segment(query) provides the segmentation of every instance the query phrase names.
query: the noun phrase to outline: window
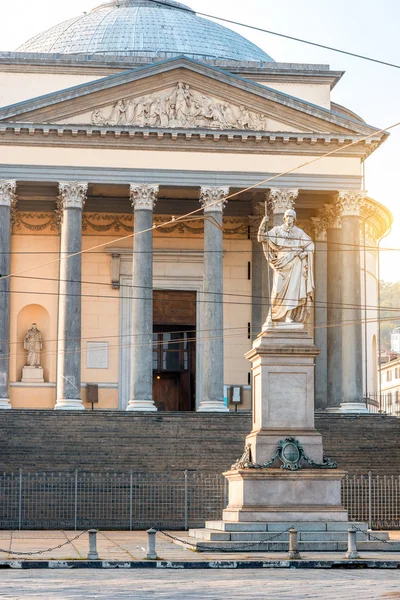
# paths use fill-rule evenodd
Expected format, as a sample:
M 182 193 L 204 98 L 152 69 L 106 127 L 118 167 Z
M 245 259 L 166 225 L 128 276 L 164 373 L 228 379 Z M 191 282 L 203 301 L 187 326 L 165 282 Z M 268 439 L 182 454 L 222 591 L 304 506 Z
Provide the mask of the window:
M 399 391 L 396 391 L 395 394 L 395 403 L 397 404 L 399 403 L 400 395 Z
M 396 367 L 395 370 L 395 378 L 398 379 L 400 378 L 400 367 Z
M 176 332 L 168 333 L 153 333 L 153 370 L 160 371 L 180 372 L 189 370 L 189 349 L 190 333 Z
M 392 405 L 392 394 L 390 391 L 387 395 L 387 403 L 390 408 Z
M 389 369 L 386 373 L 386 381 L 388 382 L 392 381 L 392 371 L 390 370 Z

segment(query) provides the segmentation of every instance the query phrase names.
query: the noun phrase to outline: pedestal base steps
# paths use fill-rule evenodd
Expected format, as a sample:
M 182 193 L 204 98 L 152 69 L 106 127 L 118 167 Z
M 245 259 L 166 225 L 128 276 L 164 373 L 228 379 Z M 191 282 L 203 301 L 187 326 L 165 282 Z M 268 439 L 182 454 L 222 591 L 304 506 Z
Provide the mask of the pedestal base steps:
M 208 521 L 203 529 L 189 529 L 190 538 L 197 552 L 247 552 L 288 552 L 289 533 L 287 529 L 294 527 L 298 533 L 298 546 L 300 552 L 333 552 L 337 551 L 346 552 L 348 545 L 348 530 L 354 526 L 361 530 L 357 534 L 357 547 L 359 551 L 371 551 L 400 552 L 400 542 L 388 542 L 388 532 L 371 532 L 375 539 L 368 540 L 368 530 L 367 523 L 359 522 L 346 522 L 319 521 L 301 522 L 287 521 L 262 523 L 258 522 L 238 523 L 223 521 Z

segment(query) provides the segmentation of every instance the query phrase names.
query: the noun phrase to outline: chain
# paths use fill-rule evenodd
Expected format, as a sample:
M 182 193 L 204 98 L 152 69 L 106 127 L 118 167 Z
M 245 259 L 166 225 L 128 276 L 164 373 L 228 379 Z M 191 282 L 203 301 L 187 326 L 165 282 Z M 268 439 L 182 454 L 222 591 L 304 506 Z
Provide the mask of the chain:
M 384 540 L 379 538 L 368 532 L 366 532 L 363 530 L 354 525 L 352 525 L 353 528 L 358 531 L 364 534 L 369 539 L 373 538 L 371 539 L 384 543 L 388 543 L 389 540 Z
M 8 554 L 16 555 L 20 556 L 27 555 L 25 556 L 40 555 L 61 548 L 67 545 L 72 543 L 83 535 L 87 533 L 87 530 L 86 530 L 77 535 L 72 539 L 66 542 L 51 548 L 34 552 L 24 552 L 12 551 L 11 549 L 7 550 L 0 548 L 0 552 Z
M 291 526 L 283 531 L 277 533 L 272 536 L 266 540 L 259 541 L 252 543 L 247 544 L 241 548 L 234 548 L 235 551 L 244 551 L 248 548 L 265 544 L 279 537 L 285 533 L 290 531 L 294 526 Z M 160 533 L 166 537 L 174 540 L 196 549 L 196 544 L 183 540 L 172 535 L 162 530 L 160 530 L 155 527 L 152 527 Z M 201 550 L 209 551 L 213 551 L 218 550 L 222 552 L 232 552 L 233 548 L 221 547 L 208 547 L 202 545 Z

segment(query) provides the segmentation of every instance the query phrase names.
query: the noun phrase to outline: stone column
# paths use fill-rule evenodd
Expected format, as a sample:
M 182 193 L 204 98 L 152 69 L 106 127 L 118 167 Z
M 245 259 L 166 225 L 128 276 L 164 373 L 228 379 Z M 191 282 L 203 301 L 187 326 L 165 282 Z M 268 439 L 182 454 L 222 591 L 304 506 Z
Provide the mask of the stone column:
M 331 412 L 338 412 L 342 398 L 342 324 L 341 297 L 342 283 L 341 274 L 342 266 L 341 259 L 342 255 L 341 236 L 341 227 L 340 206 L 327 204 L 324 209 L 324 213 L 326 221 L 328 242 L 327 265 L 327 274 L 328 278 L 327 291 L 328 298 L 327 303 L 327 340 L 328 380 L 328 397 L 327 410 Z
M 11 409 L 9 394 L 9 367 L 10 345 L 10 279 L 1 279 L 1 278 L 10 274 L 11 230 L 11 217 L 12 211 L 16 206 L 16 181 L 4 180 L 0 180 L 0 405 L 0 409 Z
M 200 201 L 204 209 L 205 220 L 204 225 L 204 291 L 203 314 L 203 353 L 204 357 L 203 366 L 203 391 L 201 401 L 198 410 L 205 412 L 227 412 L 228 408 L 224 404 L 224 371 L 223 286 L 223 211 L 229 191 L 228 187 L 201 187 Z
M 341 209 L 342 219 L 342 239 L 344 244 L 342 248 L 342 310 L 343 334 L 342 361 L 343 365 L 342 374 L 342 400 L 340 411 L 344 413 L 355 412 L 369 412 L 363 399 L 363 369 L 361 303 L 360 241 L 360 212 L 366 196 L 366 192 L 348 191 L 340 191 L 338 197 L 338 203 Z
M 249 216 L 249 223 L 250 237 L 252 244 L 252 267 L 251 271 L 252 289 L 252 338 L 254 339 L 261 333 L 263 324 L 265 323 L 269 309 L 269 302 L 268 267 L 261 244 L 257 240 L 258 231 L 262 220 L 265 215 L 265 202 L 257 202 L 254 206 L 253 211 L 253 215 Z
M 314 312 L 315 316 L 315 344 L 320 351 L 319 355 L 316 357 L 315 376 L 315 409 L 327 409 L 328 387 L 327 383 L 328 377 L 327 348 L 327 320 L 328 322 L 327 307 L 328 296 L 327 289 L 328 280 L 327 277 L 327 235 L 326 224 L 322 218 L 311 218 L 314 229 L 315 235 L 315 304 Z
M 153 255 L 153 211 L 159 190 L 159 185 L 140 185 L 132 184 L 130 188 L 131 200 L 134 211 L 134 235 L 133 273 L 132 312 L 131 382 L 131 392 L 127 411 L 157 411 L 153 398 Z
M 271 188 L 269 192 L 268 203 L 268 213 L 270 218 L 269 223 L 271 228 L 280 225 L 282 226 L 284 213 L 289 209 L 294 209 L 295 205 L 295 201 L 298 197 L 299 189 L 276 188 Z
M 61 214 L 60 275 L 58 321 L 57 383 L 57 400 L 55 409 L 62 410 L 85 410 L 81 397 L 81 285 L 82 259 L 81 255 L 82 245 L 82 214 L 88 187 L 88 183 L 70 182 L 61 182 L 59 186 L 59 206 Z

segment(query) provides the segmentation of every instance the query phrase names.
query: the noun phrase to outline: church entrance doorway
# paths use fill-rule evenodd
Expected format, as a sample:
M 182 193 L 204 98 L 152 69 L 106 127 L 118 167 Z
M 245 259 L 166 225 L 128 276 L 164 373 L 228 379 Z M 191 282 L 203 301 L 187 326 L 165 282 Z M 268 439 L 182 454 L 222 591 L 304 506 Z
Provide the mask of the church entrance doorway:
M 190 411 L 195 410 L 196 343 L 196 292 L 170 290 L 154 291 L 153 303 L 153 399 L 159 411 Z

